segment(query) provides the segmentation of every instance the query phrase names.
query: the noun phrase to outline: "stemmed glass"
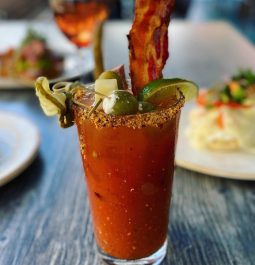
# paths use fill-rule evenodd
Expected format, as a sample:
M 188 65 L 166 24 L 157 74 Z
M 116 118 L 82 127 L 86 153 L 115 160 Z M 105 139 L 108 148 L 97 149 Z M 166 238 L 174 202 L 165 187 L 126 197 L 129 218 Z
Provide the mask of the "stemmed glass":
M 87 54 L 85 51 L 90 51 L 91 44 L 93 43 L 94 37 L 99 27 L 103 21 L 107 19 L 108 15 L 108 10 L 107 6 L 103 0 L 49 0 L 54 16 L 56 23 L 59 28 L 69 40 L 72 43 L 78 48 L 79 54 L 80 66 L 84 65 L 85 61 L 83 56 Z

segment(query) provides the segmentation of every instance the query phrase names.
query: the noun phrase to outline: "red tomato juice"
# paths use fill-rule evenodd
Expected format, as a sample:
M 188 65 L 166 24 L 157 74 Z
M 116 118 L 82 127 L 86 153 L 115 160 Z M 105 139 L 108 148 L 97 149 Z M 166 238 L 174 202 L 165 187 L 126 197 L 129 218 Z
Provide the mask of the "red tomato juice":
M 90 204 L 95 235 L 99 248 L 106 254 L 115 258 L 131 260 L 147 257 L 159 250 L 167 239 L 167 235 L 174 169 L 174 163 L 180 108 L 162 123 L 157 125 L 133 126 L 126 126 L 125 122 L 119 126 L 110 125 L 97 126 L 95 120 L 100 122 L 100 118 L 95 115 L 91 118 L 85 115 L 83 107 L 75 106 L 75 116 L 80 142 L 81 152 L 85 173 L 85 177 Z M 147 116 L 143 118 L 143 114 L 133 116 L 143 123 Z

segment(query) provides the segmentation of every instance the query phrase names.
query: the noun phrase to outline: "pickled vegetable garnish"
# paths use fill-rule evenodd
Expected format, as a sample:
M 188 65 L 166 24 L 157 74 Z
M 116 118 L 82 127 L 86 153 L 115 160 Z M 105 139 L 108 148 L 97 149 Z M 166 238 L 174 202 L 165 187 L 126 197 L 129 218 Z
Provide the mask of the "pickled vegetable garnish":
M 116 79 L 97 79 L 95 83 L 95 104 L 96 104 L 101 100 L 106 97 L 110 95 L 113 91 L 118 90 L 118 83 Z
M 138 109 L 140 113 L 144 113 L 151 112 L 151 111 L 155 110 L 155 106 L 152 104 L 148 102 L 141 101 L 140 103 L 139 101 Z
M 61 113 L 65 113 L 66 109 L 66 105 L 65 103 L 66 99 L 66 95 L 63 93 L 54 93 L 54 92 L 50 90 L 48 79 L 43 77 L 39 77 L 35 82 L 36 94 L 40 101 L 40 104 L 45 114 L 48 116 L 60 115 Z
M 106 114 L 117 115 L 127 115 L 136 114 L 138 111 L 138 102 L 136 98 L 129 92 L 125 90 L 116 90 L 110 95 L 103 100 L 103 107 L 104 111 Z
M 130 60 L 130 73 L 132 84 L 132 88 L 134 95 L 137 95 L 140 90 L 151 81 L 162 78 L 162 71 L 169 56 L 168 49 L 168 28 L 170 20 L 170 16 L 172 12 L 174 4 L 174 0 L 149 0 L 145 2 L 144 0 L 136 0 L 135 19 L 131 30 L 128 37 L 129 38 Z
M 69 99 L 71 96 L 71 83 L 66 83 L 65 86 L 58 90 L 57 87 L 54 92 L 50 88 L 48 79 L 44 77 L 40 77 L 35 81 L 35 86 L 36 94 L 39 99 L 40 104 L 44 112 L 47 116 L 58 116 L 60 125 L 61 127 L 65 128 L 69 127 L 73 125 L 73 120 L 71 108 L 69 103 Z
M 121 76 L 117 73 L 113 71 L 106 71 L 104 72 L 100 75 L 98 79 L 115 79 L 117 80 L 118 88 L 119 90 L 123 90 L 124 89 L 122 80 Z

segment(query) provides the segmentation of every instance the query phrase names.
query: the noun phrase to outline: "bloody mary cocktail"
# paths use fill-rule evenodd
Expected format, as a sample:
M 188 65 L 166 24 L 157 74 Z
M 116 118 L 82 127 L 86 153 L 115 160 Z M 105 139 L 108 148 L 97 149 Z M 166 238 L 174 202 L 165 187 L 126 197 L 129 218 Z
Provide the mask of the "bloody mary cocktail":
M 135 260 L 147 257 L 158 251 L 166 242 L 174 169 L 175 148 L 180 111 L 185 99 L 181 97 L 165 108 L 142 114 L 119 116 L 106 115 L 103 111 L 99 110 L 90 115 L 89 110 L 86 106 L 83 99 L 76 100 L 74 107 L 75 119 L 78 129 L 82 159 L 85 171 L 87 187 L 89 197 L 96 240 L 101 251 L 105 254 L 118 259 Z
M 198 87 L 193 82 L 178 78 L 164 79 L 162 72 L 168 56 L 168 27 L 171 13 L 173 9 L 174 0 L 136 0 L 134 21 L 128 37 L 129 43 L 129 50 L 131 86 L 126 83 L 124 65 L 104 72 L 99 76 L 94 85 L 85 85 L 79 82 L 72 83 L 66 82 L 57 83 L 51 89 L 47 78 L 41 77 L 36 82 L 36 94 L 45 113 L 50 116 L 58 115 L 60 127 L 66 128 L 76 124 L 78 129 L 81 151 L 95 235 L 101 257 L 107 264 L 124 265 L 158 265 L 162 261 L 166 254 L 167 235 L 174 169 L 175 149 L 177 138 L 180 113 L 185 101 L 196 95 Z

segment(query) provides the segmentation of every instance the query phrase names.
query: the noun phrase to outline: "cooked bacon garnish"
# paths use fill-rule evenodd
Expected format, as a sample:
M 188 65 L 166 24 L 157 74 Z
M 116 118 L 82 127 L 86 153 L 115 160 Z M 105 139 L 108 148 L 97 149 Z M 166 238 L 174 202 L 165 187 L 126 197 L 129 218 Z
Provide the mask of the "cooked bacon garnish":
M 135 17 L 133 25 L 128 37 L 129 41 L 130 56 L 130 75 L 132 82 L 132 89 L 134 94 L 137 95 L 140 89 L 141 89 L 151 81 L 162 78 L 162 71 L 169 56 L 168 49 L 168 28 L 170 20 L 170 16 L 172 12 L 175 0 L 136 0 L 135 13 Z

